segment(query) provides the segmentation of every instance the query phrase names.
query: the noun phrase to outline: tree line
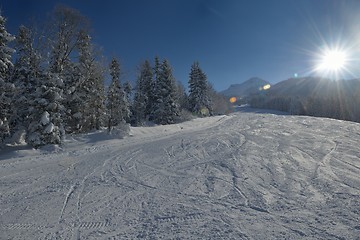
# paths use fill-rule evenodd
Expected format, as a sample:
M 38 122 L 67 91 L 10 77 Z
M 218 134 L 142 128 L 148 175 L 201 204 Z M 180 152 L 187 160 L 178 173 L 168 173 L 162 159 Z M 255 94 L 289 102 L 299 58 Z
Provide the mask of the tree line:
M 343 93 L 339 94 L 329 94 L 326 96 L 316 96 L 314 95 L 306 97 L 292 96 L 280 96 L 256 95 L 249 98 L 249 103 L 252 107 L 259 108 L 272 109 L 287 112 L 293 115 L 303 115 L 319 117 L 324 117 L 349 121 L 360 122 L 360 112 L 359 108 L 360 102 L 360 93 L 358 92 L 353 95 L 348 93 L 348 94 Z
M 89 21 L 76 10 L 64 6 L 55 8 L 48 21 L 48 25 L 40 29 L 33 27 L 20 26 L 16 37 L 6 31 L 6 19 L 0 14 L 0 144 L 11 137 L 17 139 L 23 138 L 26 143 L 34 147 L 50 144 L 61 144 L 66 134 L 83 133 L 98 129 L 107 128 L 110 133 L 113 128 L 126 123 L 139 126 L 148 121 L 152 121 L 158 124 L 171 124 L 188 119 L 191 115 L 206 116 L 225 112 L 228 107 L 225 99 L 215 92 L 197 61 L 191 67 L 189 78 L 189 94 L 180 83 L 176 81 L 172 73 L 172 68 L 168 60 L 155 57 L 153 67 L 148 59 L 139 66 L 136 84 L 133 88 L 129 82 L 121 83 L 121 76 L 122 70 L 118 60 L 114 58 L 107 64 L 98 47 L 91 40 Z M 111 83 L 107 88 L 104 83 L 107 72 L 111 77 Z M 14 62 L 12 57 L 16 51 L 16 58 Z

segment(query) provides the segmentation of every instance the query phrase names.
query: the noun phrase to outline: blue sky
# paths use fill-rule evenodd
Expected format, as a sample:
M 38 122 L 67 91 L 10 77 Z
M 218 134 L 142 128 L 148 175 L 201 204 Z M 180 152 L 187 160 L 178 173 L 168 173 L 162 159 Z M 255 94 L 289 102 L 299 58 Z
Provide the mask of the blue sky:
M 332 0 L 192 0 L 78 0 L 61 1 L 40 0 L 3 0 L 0 4 L 3 14 L 8 20 L 8 30 L 15 35 L 19 24 L 28 24 L 31 17 L 43 22 L 56 4 L 61 3 L 74 8 L 90 19 L 93 30 L 93 38 L 96 43 L 103 47 L 104 53 L 109 59 L 114 56 L 120 59 L 125 73 L 124 80 L 135 81 L 136 68 L 141 61 L 147 59 L 151 60 L 157 55 L 162 58 L 167 58 L 172 65 L 175 77 L 186 85 L 191 64 L 197 60 L 217 91 L 224 90 L 231 84 L 240 83 L 252 77 L 259 77 L 273 83 L 293 77 L 295 73 L 299 76 L 313 75 L 314 60 L 318 52 L 326 45 L 331 46 L 339 45 L 343 48 L 349 49 L 351 60 L 344 78 L 360 78 L 360 63 L 357 59 L 360 37 L 360 1 Z

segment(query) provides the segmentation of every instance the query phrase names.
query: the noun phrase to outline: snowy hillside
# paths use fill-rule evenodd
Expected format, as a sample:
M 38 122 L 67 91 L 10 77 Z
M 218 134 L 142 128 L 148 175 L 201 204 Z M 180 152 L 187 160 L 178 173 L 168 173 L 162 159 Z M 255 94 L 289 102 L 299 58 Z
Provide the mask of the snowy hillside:
M 130 137 L 123 139 L 110 139 L 99 133 L 68 138 L 63 147 L 42 150 L 18 149 L 15 153 L 5 149 L 0 155 L 0 239 L 358 239 L 360 232 L 360 124 L 329 119 L 243 112 L 230 115 L 199 119 L 180 124 L 147 128 L 132 128 Z

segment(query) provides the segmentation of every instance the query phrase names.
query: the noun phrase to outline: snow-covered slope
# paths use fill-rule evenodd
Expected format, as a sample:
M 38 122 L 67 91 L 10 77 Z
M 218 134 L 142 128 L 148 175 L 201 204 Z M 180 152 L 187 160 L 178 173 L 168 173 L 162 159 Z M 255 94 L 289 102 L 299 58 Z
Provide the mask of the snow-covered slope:
M 232 115 L 201 119 L 177 125 L 152 128 L 132 128 L 132 137 L 121 139 L 105 139 L 98 141 L 100 133 L 75 137 L 67 141 L 64 147 L 53 152 L 27 149 L 0 154 L 0 239 L 307 239 L 357 239 L 360 233 L 360 125 L 355 123 L 319 118 L 240 112 Z

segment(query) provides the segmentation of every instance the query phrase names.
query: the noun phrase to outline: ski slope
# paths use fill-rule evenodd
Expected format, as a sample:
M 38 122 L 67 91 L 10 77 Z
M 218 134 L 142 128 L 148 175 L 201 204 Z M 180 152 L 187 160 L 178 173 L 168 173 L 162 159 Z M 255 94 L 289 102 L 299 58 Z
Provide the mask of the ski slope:
M 3 151 L 0 155 L 0 239 L 360 239 L 360 124 L 329 119 L 248 112 L 239 112 L 231 115 L 199 119 L 177 125 L 136 128 L 131 129 L 131 136 L 123 139 L 111 139 L 100 133 L 69 137 L 63 147 L 38 150 L 20 148 L 16 151 Z

